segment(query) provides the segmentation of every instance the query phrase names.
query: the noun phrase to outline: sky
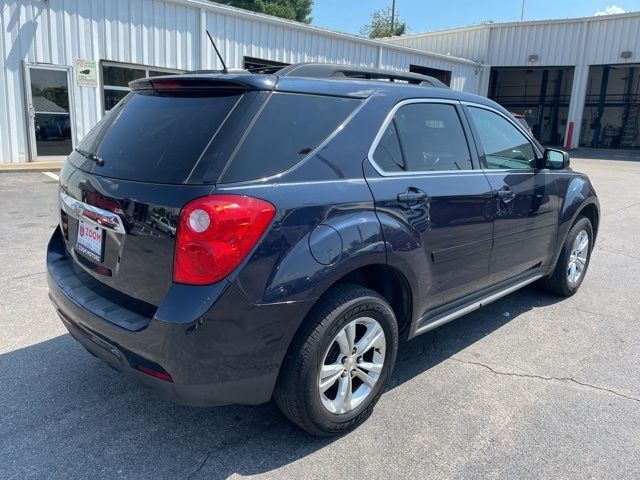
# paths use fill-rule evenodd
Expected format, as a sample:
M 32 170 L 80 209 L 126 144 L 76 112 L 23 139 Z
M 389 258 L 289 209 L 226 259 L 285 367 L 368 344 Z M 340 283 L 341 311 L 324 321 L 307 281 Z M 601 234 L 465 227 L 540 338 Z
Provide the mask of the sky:
M 396 0 L 396 9 L 409 28 L 407 33 L 417 33 L 476 24 L 489 20 L 496 22 L 506 22 L 520 20 L 522 0 Z M 391 5 L 392 0 L 315 0 L 312 14 L 313 18 L 313 25 L 346 33 L 359 34 L 360 28 L 369 21 L 372 12 Z M 640 0 L 525 0 L 524 20 L 539 20 L 588 16 L 606 12 L 620 13 L 640 10 Z

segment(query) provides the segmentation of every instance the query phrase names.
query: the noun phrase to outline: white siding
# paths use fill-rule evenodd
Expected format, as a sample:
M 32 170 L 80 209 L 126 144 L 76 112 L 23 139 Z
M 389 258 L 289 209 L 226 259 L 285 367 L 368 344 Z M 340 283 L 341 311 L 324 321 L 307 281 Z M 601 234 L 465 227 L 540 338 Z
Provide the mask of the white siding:
M 487 24 L 463 28 L 385 39 L 388 43 L 471 59 L 490 66 L 524 66 L 531 65 L 528 59 L 531 54 L 539 55 L 539 60 L 534 66 L 567 66 L 576 65 L 581 59 L 582 51 L 588 51 L 587 62 L 591 64 L 607 64 L 624 63 L 619 53 L 626 50 L 634 52 L 634 57 L 625 62 L 640 62 L 640 13 L 618 15 L 566 20 L 504 23 L 506 24 Z M 590 31 L 585 41 L 581 33 L 587 24 Z
M 452 71 L 452 88 L 476 92 L 479 87 L 476 72 L 478 66 L 472 62 L 386 44 L 222 6 L 198 0 L 30 0 L 0 0 L 0 163 L 29 161 L 24 98 L 23 62 L 73 66 L 77 59 L 103 60 L 185 70 L 221 67 L 206 37 L 204 28 L 208 28 L 224 55 L 229 67 L 242 67 L 244 55 L 289 63 L 316 61 L 408 70 L 410 63 Z M 73 121 L 77 139 L 81 139 L 102 115 L 101 88 L 79 87 L 75 82 L 70 87 Z
M 482 63 L 486 62 L 485 61 L 489 31 L 485 26 L 477 26 L 468 28 L 436 32 L 427 34 L 411 35 L 389 39 L 386 40 L 390 43 L 432 52 L 447 54 L 457 57 L 469 59 Z
M 574 79 L 570 103 L 568 125 L 574 123 L 574 129 L 571 147 L 577 147 L 579 136 L 590 65 L 640 63 L 640 12 L 618 15 L 566 20 L 492 24 L 386 39 L 387 43 L 473 59 L 483 64 L 483 71 L 477 91 L 482 94 L 487 94 L 490 67 L 509 66 L 516 67 L 575 66 Z M 632 51 L 632 58 L 622 59 L 619 54 L 624 51 Z M 529 55 L 538 55 L 538 62 L 529 62 Z

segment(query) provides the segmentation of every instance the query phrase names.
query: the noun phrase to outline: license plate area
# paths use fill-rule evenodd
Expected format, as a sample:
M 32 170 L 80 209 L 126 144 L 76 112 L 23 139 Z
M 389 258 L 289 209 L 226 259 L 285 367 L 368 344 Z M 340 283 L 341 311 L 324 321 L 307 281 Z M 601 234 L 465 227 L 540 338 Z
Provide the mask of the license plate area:
M 79 219 L 76 246 L 76 250 L 83 255 L 97 263 L 101 263 L 103 259 L 104 249 L 104 229 Z

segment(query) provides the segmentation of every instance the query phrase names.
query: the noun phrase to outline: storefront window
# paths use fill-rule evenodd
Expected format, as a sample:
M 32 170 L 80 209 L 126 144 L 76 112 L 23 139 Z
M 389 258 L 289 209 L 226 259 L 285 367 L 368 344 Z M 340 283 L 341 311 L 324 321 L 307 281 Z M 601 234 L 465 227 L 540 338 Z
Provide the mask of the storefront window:
M 128 85 L 131 81 L 147 77 L 178 74 L 182 72 L 174 70 L 160 70 L 156 67 L 151 68 L 143 66 L 138 67 L 120 64 L 116 64 L 103 62 L 102 67 L 103 94 L 104 108 L 105 114 L 109 111 L 121 100 L 125 97 L 130 90 Z

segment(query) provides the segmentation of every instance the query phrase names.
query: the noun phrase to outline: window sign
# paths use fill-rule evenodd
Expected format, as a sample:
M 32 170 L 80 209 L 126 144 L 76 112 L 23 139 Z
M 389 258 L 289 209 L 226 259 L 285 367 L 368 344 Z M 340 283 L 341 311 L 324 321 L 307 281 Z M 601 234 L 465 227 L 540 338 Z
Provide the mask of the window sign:
M 76 62 L 76 77 L 78 86 L 97 87 L 97 71 L 96 62 L 92 60 L 84 60 L 78 59 Z

